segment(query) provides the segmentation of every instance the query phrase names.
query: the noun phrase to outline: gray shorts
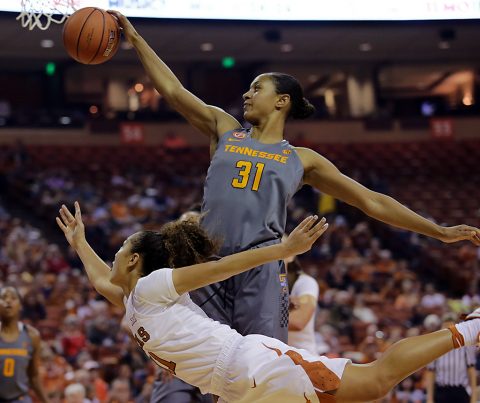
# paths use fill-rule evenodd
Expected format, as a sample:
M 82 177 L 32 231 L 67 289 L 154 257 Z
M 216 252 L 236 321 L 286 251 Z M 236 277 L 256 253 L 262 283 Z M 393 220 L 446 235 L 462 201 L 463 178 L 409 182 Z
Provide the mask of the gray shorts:
M 288 311 L 289 297 L 285 266 L 284 261 L 274 261 L 240 274 L 221 282 L 210 285 L 190 293 L 192 300 L 202 308 L 209 317 L 222 323 L 229 325 L 243 335 L 254 334 L 260 334 L 278 339 L 286 343 L 288 339 Z
M 178 378 L 174 378 L 170 381 L 164 382 L 160 380 L 156 380 L 153 385 L 153 389 L 151 394 L 150 403 L 213 403 L 212 397 L 209 395 L 202 395 L 199 389 L 184 382 Z

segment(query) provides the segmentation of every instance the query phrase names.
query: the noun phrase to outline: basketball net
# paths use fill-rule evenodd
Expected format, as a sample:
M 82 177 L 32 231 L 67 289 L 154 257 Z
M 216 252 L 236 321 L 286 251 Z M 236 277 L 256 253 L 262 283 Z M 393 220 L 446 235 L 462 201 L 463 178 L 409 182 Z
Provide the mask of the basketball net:
M 36 28 L 43 30 L 48 29 L 51 23 L 62 24 L 70 14 L 76 10 L 75 5 L 76 0 L 21 0 L 22 10 L 20 14 L 16 18 L 16 20 L 20 20 L 22 27 L 32 30 Z

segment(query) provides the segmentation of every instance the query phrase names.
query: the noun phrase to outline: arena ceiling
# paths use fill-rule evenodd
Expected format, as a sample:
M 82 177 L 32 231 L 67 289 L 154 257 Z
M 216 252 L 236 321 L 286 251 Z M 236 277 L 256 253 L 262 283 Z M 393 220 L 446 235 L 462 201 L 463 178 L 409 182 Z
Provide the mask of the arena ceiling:
M 136 19 L 133 24 L 154 49 L 169 63 L 189 63 L 218 62 L 223 56 L 233 56 L 239 63 L 281 65 L 352 66 L 356 68 L 362 65 L 372 68 L 388 66 L 429 66 L 424 73 L 417 71 L 405 85 L 411 87 L 425 85 L 425 81 L 435 81 L 437 76 L 468 68 L 475 70 L 480 66 L 480 28 L 477 21 L 457 21 L 370 23 L 294 23 L 156 20 Z M 23 29 L 13 13 L 0 13 L 0 72 L 40 68 L 48 61 L 66 62 L 70 60 L 62 47 L 62 27 L 54 24 L 46 31 Z M 129 65 L 138 63 L 135 51 L 123 46 L 109 63 Z M 50 48 L 41 48 L 41 40 L 51 40 L 55 44 Z M 207 42 L 213 46 L 212 51 L 202 51 L 201 46 Z M 396 83 L 402 75 L 402 71 L 396 78 Z
M 227 55 L 231 55 L 242 61 L 269 60 L 273 61 L 296 62 L 312 61 L 333 63 L 342 62 L 420 62 L 469 60 L 480 61 L 480 28 L 477 21 L 442 22 L 348 23 L 269 23 L 251 22 L 143 20 L 133 21 L 137 29 L 162 56 L 171 61 L 200 61 L 211 60 Z M 0 56 L 3 64 L 18 60 L 61 60 L 67 58 L 62 45 L 61 26 L 53 25 L 46 31 L 24 29 L 15 19 L 16 13 L 0 13 Z M 118 62 L 136 60 L 133 50 L 121 49 L 114 59 Z M 54 40 L 54 47 L 45 49 L 39 45 L 42 39 Z M 213 51 L 203 52 L 200 47 L 202 43 L 212 43 Z M 291 52 L 281 52 L 281 44 L 291 44 Z M 441 41 L 450 45 L 447 49 L 438 47 Z M 363 44 L 369 44 L 371 49 L 366 48 L 360 49 Z

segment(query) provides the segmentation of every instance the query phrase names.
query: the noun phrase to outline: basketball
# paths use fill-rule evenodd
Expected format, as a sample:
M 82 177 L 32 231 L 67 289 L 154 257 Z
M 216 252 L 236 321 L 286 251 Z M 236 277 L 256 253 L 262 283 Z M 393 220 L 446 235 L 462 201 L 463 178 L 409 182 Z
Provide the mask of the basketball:
M 117 51 L 120 40 L 120 31 L 119 26 L 115 18 L 104 10 L 94 7 L 86 7 L 76 11 L 66 20 L 63 30 L 63 40 L 65 49 L 70 56 L 77 61 L 84 64 L 98 64 L 103 63 L 111 59 Z

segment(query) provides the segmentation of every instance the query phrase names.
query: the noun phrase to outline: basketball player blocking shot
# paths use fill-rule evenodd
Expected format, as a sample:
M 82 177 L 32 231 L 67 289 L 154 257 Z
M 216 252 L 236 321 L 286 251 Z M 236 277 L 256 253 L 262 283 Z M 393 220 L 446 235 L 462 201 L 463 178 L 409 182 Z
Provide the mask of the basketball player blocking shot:
M 341 173 L 331 162 L 311 149 L 292 146 L 283 138 L 287 119 L 303 119 L 312 115 L 315 109 L 303 95 L 303 89 L 295 78 L 287 74 L 271 72 L 257 76 L 243 95 L 243 117 L 251 125 L 250 129 L 243 128 L 235 118 L 219 108 L 205 103 L 185 88 L 175 75 L 140 35 L 126 17 L 115 11 L 110 11 L 118 20 L 125 37 L 133 46 L 154 86 L 172 108 L 182 115 L 187 121 L 210 139 L 211 162 L 205 184 L 202 210 L 205 214 L 201 224 L 212 237 L 221 238 L 224 242 L 219 252 L 221 256 L 262 246 L 279 243 L 285 228 L 287 204 L 302 184 L 308 184 L 323 192 L 357 207 L 370 216 L 391 225 L 416 232 L 448 242 L 453 242 L 467 239 L 480 246 L 480 230 L 466 225 L 443 227 L 420 216 L 390 197 L 370 190 Z M 229 325 L 243 335 L 254 333 L 263 334 L 286 342 L 288 337 L 288 286 L 283 261 L 274 261 L 240 274 L 222 282 L 216 283 L 192 292 L 192 299 L 212 318 Z M 152 402 L 158 403 L 153 389 Z
M 304 98 L 301 86 L 294 77 L 281 73 L 264 73 L 255 78 L 244 96 L 244 118 L 253 127 L 246 129 L 233 117 L 219 108 L 205 103 L 185 88 L 174 74 L 140 35 L 126 17 L 116 11 L 108 11 L 117 18 L 127 40 L 133 45 L 148 75 L 159 92 L 173 109 L 180 113 L 188 122 L 210 138 L 211 163 L 206 178 L 202 211 L 206 213 L 202 220 L 202 225 L 211 237 L 222 239 L 221 256 L 266 245 L 279 243 L 285 228 L 287 204 L 298 189 L 305 183 L 363 210 L 368 215 L 391 225 L 433 237 L 448 243 L 466 239 L 480 246 L 480 229 L 465 225 L 446 227 L 434 223 L 413 212 L 392 198 L 370 190 L 343 174 L 328 160 L 310 149 L 292 146 L 283 138 L 287 118 L 302 119 L 314 113 L 314 107 Z M 283 262 L 275 261 L 266 268 L 256 268 L 233 278 L 226 283 L 215 284 L 192 295 L 210 317 L 232 326 L 242 334 L 260 333 L 286 341 L 288 326 L 288 292 Z

